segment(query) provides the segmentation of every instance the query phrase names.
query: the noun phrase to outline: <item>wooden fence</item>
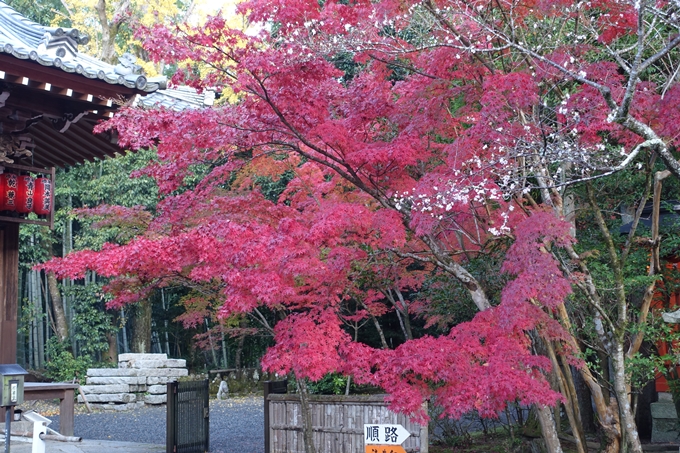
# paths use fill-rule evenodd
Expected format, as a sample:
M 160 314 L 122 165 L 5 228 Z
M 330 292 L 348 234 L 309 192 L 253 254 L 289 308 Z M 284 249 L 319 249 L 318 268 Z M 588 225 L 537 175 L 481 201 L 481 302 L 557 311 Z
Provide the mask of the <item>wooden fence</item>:
M 364 434 L 364 424 L 400 424 L 412 434 L 402 445 L 407 452 L 428 453 L 428 436 L 427 427 L 412 423 L 407 416 L 390 411 L 384 401 L 384 395 L 337 396 L 333 395 L 310 395 L 310 402 L 315 445 L 318 452 L 329 453 L 365 453 Z M 269 448 L 265 447 L 267 453 L 304 453 L 302 426 L 302 417 L 298 394 L 266 394 L 265 407 L 269 424 L 268 436 Z

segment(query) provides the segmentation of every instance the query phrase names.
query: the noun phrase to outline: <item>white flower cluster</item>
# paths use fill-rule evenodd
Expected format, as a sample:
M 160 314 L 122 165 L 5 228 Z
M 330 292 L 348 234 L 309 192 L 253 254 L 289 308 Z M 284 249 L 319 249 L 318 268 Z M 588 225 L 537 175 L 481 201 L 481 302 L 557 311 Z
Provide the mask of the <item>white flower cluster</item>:
M 431 215 L 438 220 L 443 220 L 451 216 L 450 212 L 457 206 L 473 207 L 486 205 L 487 203 L 501 201 L 504 197 L 504 192 L 492 184 L 482 183 L 475 183 L 463 177 L 460 181 L 449 180 L 444 182 L 442 186 L 433 186 L 431 194 L 418 193 L 406 191 L 401 193 L 396 193 L 392 198 L 396 209 L 403 212 L 408 211 Z M 508 226 L 509 212 L 499 212 L 503 221 L 500 226 L 488 228 L 488 232 L 497 236 L 508 233 L 510 230 Z M 512 211 L 513 207 L 509 205 L 507 211 Z

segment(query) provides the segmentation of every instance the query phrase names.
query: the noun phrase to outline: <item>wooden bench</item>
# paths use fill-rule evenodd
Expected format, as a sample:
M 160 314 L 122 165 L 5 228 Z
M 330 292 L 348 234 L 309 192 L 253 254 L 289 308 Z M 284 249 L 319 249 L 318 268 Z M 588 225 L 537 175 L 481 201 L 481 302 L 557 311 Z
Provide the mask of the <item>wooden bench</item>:
M 65 436 L 74 436 L 74 403 L 75 391 L 80 386 L 77 384 L 61 383 L 40 383 L 24 382 L 24 401 L 60 399 L 59 424 L 59 432 Z

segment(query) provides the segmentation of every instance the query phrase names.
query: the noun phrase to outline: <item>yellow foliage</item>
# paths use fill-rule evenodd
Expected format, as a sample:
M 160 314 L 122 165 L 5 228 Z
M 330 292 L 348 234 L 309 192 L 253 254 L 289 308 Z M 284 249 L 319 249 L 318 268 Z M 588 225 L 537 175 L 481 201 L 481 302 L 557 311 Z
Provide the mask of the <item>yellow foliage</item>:
M 138 59 L 136 63 L 137 64 L 141 67 L 144 74 L 148 77 L 154 77 L 159 75 L 159 68 L 151 62 L 143 61 L 139 59 Z
M 186 12 L 179 8 L 177 0 L 130 0 L 130 9 L 121 11 L 122 1 L 106 0 L 107 27 L 112 31 L 115 22 L 121 23 L 116 40 L 116 50 L 119 55 L 126 52 L 132 52 L 141 44 L 133 39 L 130 23 L 135 22 L 142 25 L 149 26 L 159 23 L 169 25 L 174 21 L 181 20 Z M 79 48 L 80 51 L 97 56 L 102 46 L 102 34 L 104 25 L 100 21 L 96 8 L 99 0 L 61 0 L 68 11 L 72 26 L 89 35 L 91 39 L 88 44 Z M 196 0 L 200 3 L 209 3 L 211 0 Z
M 157 24 L 170 25 L 178 21 L 186 21 L 189 25 L 197 27 L 204 23 L 208 16 L 222 13 L 230 27 L 247 31 L 248 27 L 244 17 L 236 14 L 236 5 L 243 0 L 195 0 L 188 11 L 190 1 L 179 2 L 175 0 L 130 0 L 130 9 L 126 12 L 121 12 L 120 7 L 123 2 L 119 0 L 106 0 L 107 26 L 111 29 L 114 20 L 122 20 L 115 42 L 115 49 L 117 56 L 129 52 L 139 56 L 142 43 L 134 38 L 130 23 L 134 22 L 148 27 Z M 69 13 L 72 26 L 90 35 L 90 42 L 86 45 L 80 46 L 79 50 L 94 56 L 101 57 L 103 27 L 99 20 L 96 8 L 99 0 L 62 0 Z M 158 75 L 162 69 L 153 64 L 138 59 L 137 64 L 141 66 L 146 75 L 152 77 Z M 236 96 L 226 90 L 220 100 L 222 102 L 236 102 Z M 210 68 L 203 68 L 195 62 L 186 62 L 178 66 L 190 63 L 202 74 L 207 72 Z

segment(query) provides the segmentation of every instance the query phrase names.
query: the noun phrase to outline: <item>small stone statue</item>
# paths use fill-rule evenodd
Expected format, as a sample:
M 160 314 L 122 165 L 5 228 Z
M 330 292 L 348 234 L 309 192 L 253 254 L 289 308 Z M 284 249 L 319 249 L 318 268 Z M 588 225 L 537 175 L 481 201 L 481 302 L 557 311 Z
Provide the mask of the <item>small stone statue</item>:
M 216 397 L 220 400 L 224 400 L 228 398 L 229 394 L 229 390 L 227 382 L 223 380 L 224 381 L 221 381 Z

